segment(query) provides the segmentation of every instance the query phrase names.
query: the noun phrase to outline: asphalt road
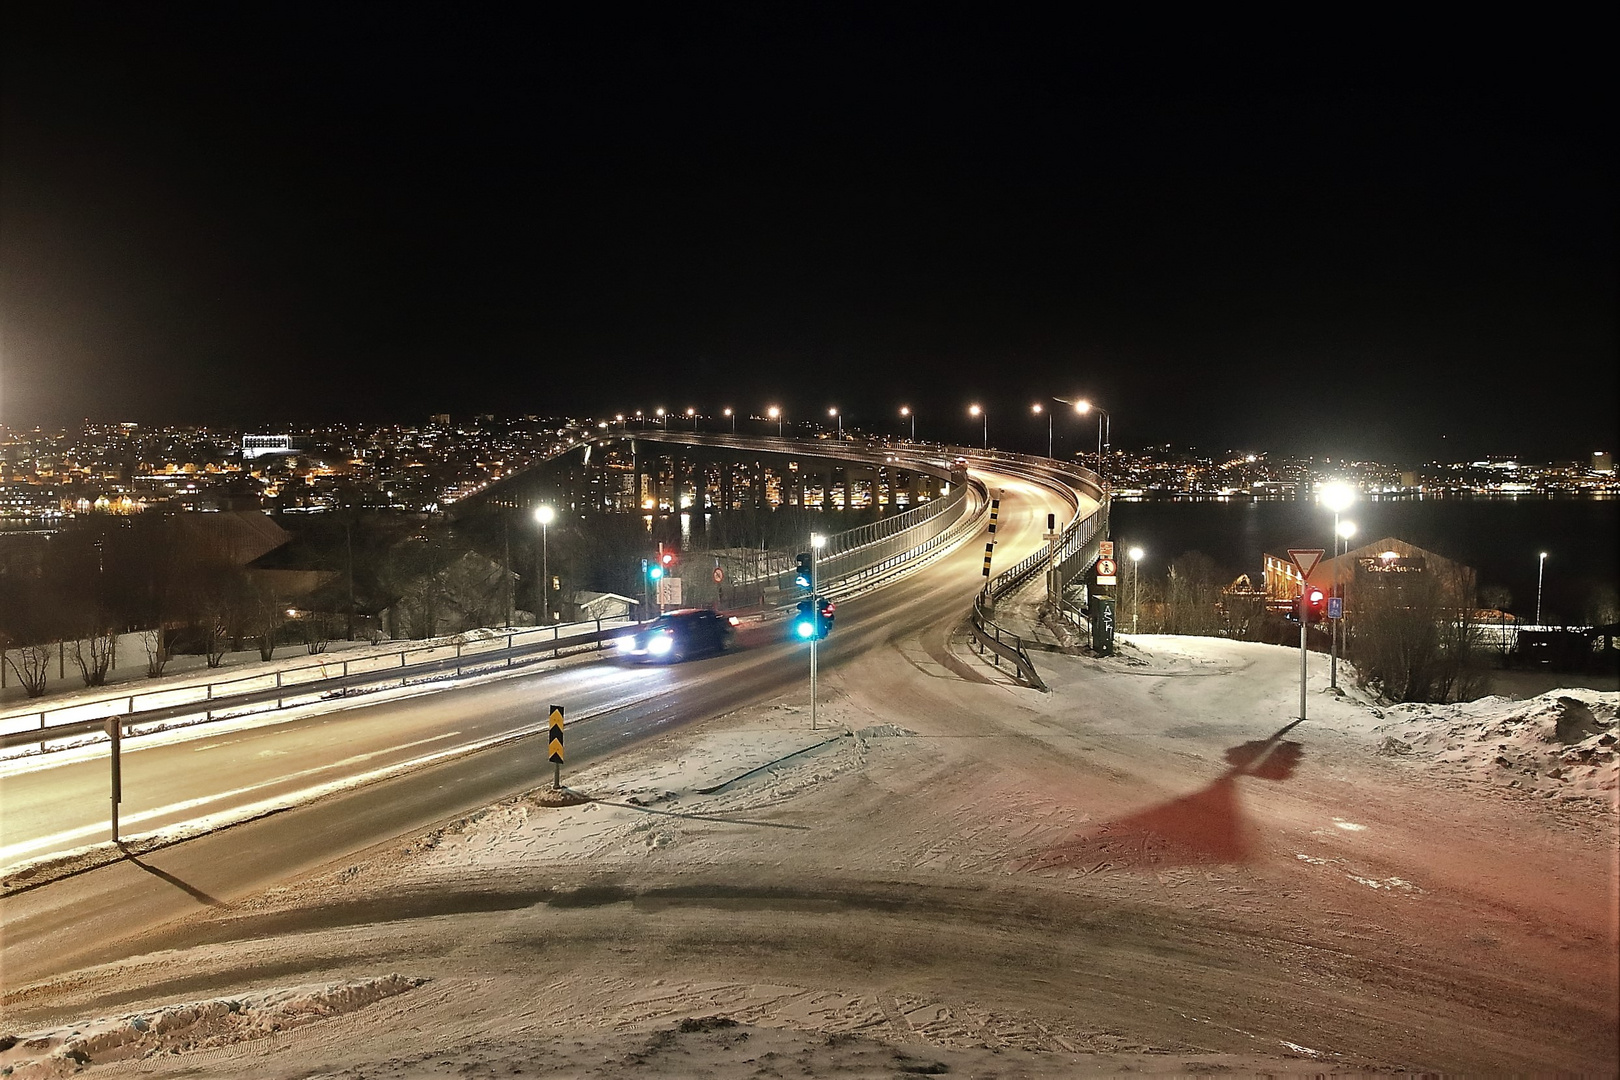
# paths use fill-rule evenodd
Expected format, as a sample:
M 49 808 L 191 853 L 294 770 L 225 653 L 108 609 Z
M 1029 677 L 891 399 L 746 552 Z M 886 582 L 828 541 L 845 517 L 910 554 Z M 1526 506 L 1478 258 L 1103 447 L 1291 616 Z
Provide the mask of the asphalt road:
M 0 975 L 8 988 L 138 952 L 140 935 L 201 907 L 225 904 L 377 844 L 540 785 L 551 778 L 543 735 L 546 705 L 559 702 L 568 708 L 567 761 L 575 768 L 682 724 L 709 718 L 806 686 L 805 646 L 785 641 L 781 623 L 745 633 L 734 653 L 667 667 L 607 662 L 547 670 L 160 745 L 125 744 L 123 809 L 126 835 L 275 799 L 295 801 L 317 790 L 327 792 L 293 807 L 0 899 Z M 961 623 L 982 581 L 983 536 L 883 590 L 840 604 L 834 633 L 819 648 L 824 670 L 858 657 L 871 647 L 932 625 Z M 83 845 L 106 837 L 107 758 L 98 757 L 0 778 L 0 849 L 46 851 Z M 992 489 L 1003 488 L 995 570 L 1010 566 L 1040 545 L 1047 511 L 1064 512 L 1062 499 L 1023 480 L 986 475 Z M 358 778 L 390 768 L 398 771 L 349 787 Z

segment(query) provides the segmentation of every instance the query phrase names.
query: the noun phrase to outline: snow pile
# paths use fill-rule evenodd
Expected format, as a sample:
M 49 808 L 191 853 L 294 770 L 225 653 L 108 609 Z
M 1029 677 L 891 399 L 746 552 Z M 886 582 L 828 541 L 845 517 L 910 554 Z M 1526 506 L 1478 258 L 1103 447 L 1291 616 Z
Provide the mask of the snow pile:
M 0 1073 L 16 1079 L 67 1076 L 86 1066 L 180 1052 L 215 1049 L 351 1012 L 423 984 L 426 980 L 392 974 L 381 978 L 279 989 L 234 999 L 223 998 L 173 1005 L 24 1036 L 0 1038 Z
M 1616 744 L 1620 737 L 1620 693 L 1564 688 L 1525 700 L 1491 697 L 1451 705 L 1409 704 L 1389 708 L 1374 732 L 1384 737 L 1378 752 L 1390 756 L 1416 756 L 1468 776 L 1568 802 L 1590 801 L 1593 805 L 1615 809 L 1620 779 L 1620 761 Z

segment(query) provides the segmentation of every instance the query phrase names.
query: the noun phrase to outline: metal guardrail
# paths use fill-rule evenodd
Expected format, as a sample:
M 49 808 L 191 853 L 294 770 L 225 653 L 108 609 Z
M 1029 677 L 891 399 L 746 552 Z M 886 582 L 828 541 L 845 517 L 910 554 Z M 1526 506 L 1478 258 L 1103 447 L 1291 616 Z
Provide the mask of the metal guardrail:
M 1096 560 L 1100 540 L 1106 535 L 1109 501 L 1106 483 L 1092 471 L 1049 459 L 991 451 L 962 450 L 970 461 L 981 461 L 1038 481 L 1059 481 L 1071 495 L 1078 490 L 1097 500 L 1098 508 L 1091 514 L 1080 518 L 1078 496 L 1071 498 L 1076 514 L 1055 540 L 992 579 L 976 598 L 970 621 L 970 632 L 982 650 L 993 652 L 997 662 L 1004 656 L 1014 664 L 1021 679 L 1036 689 L 1048 690 L 1036 670 L 1021 636 L 994 622 L 994 603 L 1024 584 L 1039 569 L 1050 566 L 1059 574 L 1058 592 Z
M 559 657 L 594 645 L 597 650 L 634 623 L 624 623 L 604 628 L 601 621 L 536 628 L 473 642 L 451 642 L 184 686 L 134 692 L 2 716 L 0 723 L 12 729 L 0 733 L 0 748 L 102 731 L 114 719 L 126 729 L 201 714 L 205 719 L 274 701 L 277 709 L 318 700 L 366 686 L 401 685 L 449 672 L 459 675 L 467 671 Z M 410 664 L 406 659 L 413 654 L 437 654 Z M 12 726 L 38 717 L 38 726 Z M 563 636 L 564 629 L 594 627 Z M 221 687 L 236 687 L 230 693 L 217 693 Z M 146 707 L 136 708 L 140 699 L 146 699 Z M 338 667 L 338 675 L 325 674 Z

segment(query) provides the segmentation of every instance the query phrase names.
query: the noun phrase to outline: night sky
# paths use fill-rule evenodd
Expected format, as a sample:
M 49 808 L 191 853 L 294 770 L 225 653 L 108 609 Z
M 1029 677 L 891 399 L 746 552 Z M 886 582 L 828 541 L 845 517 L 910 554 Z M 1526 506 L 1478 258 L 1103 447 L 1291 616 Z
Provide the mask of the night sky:
M 451 414 L 787 407 L 790 420 L 842 406 L 850 424 L 899 432 L 898 405 L 917 408 L 920 436 L 978 441 L 968 402 L 988 404 L 992 442 L 1029 450 L 1045 444 L 1031 401 L 1088 394 L 1111 411 L 1116 446 L 1158 443 L 1414 460 L 1516 452 L 1535 460 L 1616 448 L 1617 430 L 1613 96 L 1599 29 L 1576 26 L 1408 51 L 1201 42 L 1193 27 L 1173 51 L 1142 28 L 1006 25 L 912 9 L 905 18 L 848 20 L 759 5 L 754 16 L 704 21 L 507 22 L 460 7 L 128 4 L 40 6 L 8 9 L 0 36 L 0 422 L 20 427 L 92 419 L 258 426 Z M 1095 439 L 1092 423 L 1061 418 L 1071 449 Z

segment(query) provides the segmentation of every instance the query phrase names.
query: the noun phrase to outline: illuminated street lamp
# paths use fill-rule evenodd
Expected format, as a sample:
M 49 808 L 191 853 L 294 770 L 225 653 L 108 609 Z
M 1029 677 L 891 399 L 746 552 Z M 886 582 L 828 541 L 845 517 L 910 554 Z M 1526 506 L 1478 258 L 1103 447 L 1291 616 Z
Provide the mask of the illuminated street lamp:
M 1139 547 L 1131 547 L 1127 553 L 1132 563 L 1132 635 L 1136 634 L 1138 629 L 1139 603 L 1139 563 L 1145 555 L 1145 551 Z
M 1320 502 L 1334 513 L 1334 529 L 1332 542 L 1333 558 L 1333 572 L 1332 595 L 1339 598 L 1338 578 L 1339 574 L 1338 547 L 1340 536 L 1340 514 L 1354 502 L 1356 493 L 1354 487 L 1341 482 L 1333 482 L 1324 486 L 1320 494 Z M 1330 688 L 1337 688 L 1336 675 L 1340 619 L 1330 619 Z
M 685 411 L 686 416 L 692 420 L 694 434 L 697 430 L 697 417 L 695 408 L 688 407 Z
M 539 619 L 540 623 L 549 623 L 551 619 L 549 594 L 550 590 L 548 539 L 548 527 L 555 517 L 555 511 L 550 505 L 542 504 L 535 509 L 534 517 L 542 529 L 542 569 L 540 585 L 541 610 Z
M 1053 439 L 1052 416 L 1050 410 L 1044 410 L 1042 403 L 1035 403 L 1032 407 L 1032 412 L 1038 416 L 1044 411 L 1048 417 L 1048 451 L 1047 456 L 1050 460 L 1053 450 Z
M 734 409 L 730 407 L 723 408 L 723 415 L 731 420 L 731 425 L 732 433 L 735 434 L 736 430 L 736 422 Z
M 899 411 L 901 418 L 909 418 L 910 422 L 910 441 L 914 443 L 916 441 L 915 424 L 915 413 L 907 406 L 902 406 Z
M 1080 415 L 1086 415 L 1094 411 L 1099 414 L 1098 427 L 1098 466 L 1100 471 L 1105 447 L 1109 445 L 1108 439 L 1105 435 L 1105 424 L 1109 430 L 1109 437 L 1111 437 L 1111 419 L 1108 411 L 1092 403 L 1087 399 L 1081 399 L 1077 401 L 1061 398 L 1053 398 L 1054 401 L 1071 405 L 1076 413 Z
M 970 416 L 979 417 L 983 416 L 983 438 L 984 448 L 988 450 L 988 418 L 987 411 L 983 409 L 977 404 L 972 404 L 969 409 Z
M 828 411 L 829 416 L 835 418 L 837 422 L 837 430 L 838 440 L 842 443 L 842 423 L 840 411 L 835 407 L 831 407 Z
M 665 409 L 661 407 L 656 409 L 656 415 L 663 423 L 664 430 L 668 431 L 668 415 Z
M 782 435 L 782 412 L 780 408 L 773 405 L 767 409 L 767 417 L 778 420 L 779 432 L 779 439 Z
M 1539 553 L 1538 570 L 1538 579 L 1535 623 L 1537 627 L 1541 626 L 1544 571 L 1545 562 L 1549 553 L 1544 551 Z

